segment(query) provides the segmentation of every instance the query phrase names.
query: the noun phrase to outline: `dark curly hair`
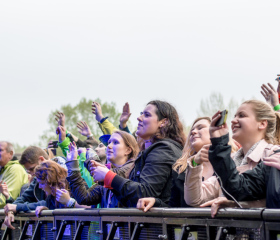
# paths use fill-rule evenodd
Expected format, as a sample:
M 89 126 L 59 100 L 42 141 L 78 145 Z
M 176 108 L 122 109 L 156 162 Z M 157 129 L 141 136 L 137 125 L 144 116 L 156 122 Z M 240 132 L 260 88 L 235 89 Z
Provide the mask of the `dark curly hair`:
M 169 138 L 177 142 L 181 145 L 184 146 L 186 140 L 186 136 L 183 129 L 183 125 L 179 119 L 178 113 L 177 112 L 175 108 L 169 103 L 165 101 L 155 100 L 151 101 L 146 105 L 150 104 L 155 106 L 157 110 L 156 109 L 156 114 L 158 118 L 158 122 L 159 121 L 165 118 L 167 119 L 167 123 L 162 127 L 160 129 L 152 138 L 152 142 L 156 142 L 160 139 Z

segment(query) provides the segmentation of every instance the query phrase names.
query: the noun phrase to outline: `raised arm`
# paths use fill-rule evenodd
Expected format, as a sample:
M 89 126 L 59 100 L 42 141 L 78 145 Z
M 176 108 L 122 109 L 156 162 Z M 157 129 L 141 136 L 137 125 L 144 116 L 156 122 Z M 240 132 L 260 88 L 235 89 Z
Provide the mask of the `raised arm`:
M 210 135 L 212 144 L 209 150 L 209 159 L 216 173 L 220 179 L 222 183 L 223 191 L 227 198 L 231 199 L 231 196 L 238 200 L 256 200 L 261 199 L 266 197 L 265 175 L 266 173 L 263 163 L 261 162 L 252 170 L 246 172 L 241 174 L 237 171 L 236 166 L 234 162 L 231 158 L 231 147 L 232 146 L 228 145 L 229 139 L 228 129 L 226 124 L 219 127 L 215 126 L 216 121 L 221 117 L 220 112 L 217 112 L 213 117 L 210 126 Z
M 127 126 L 127 123 L 131 115 L 129 103 L 127 101 L 123 107 L 123 109 L 122 113 L 120 117 L 120 126 L 119 124 L 120 129 L 129 133 L 130 133 L 130 132 Z
M 100 104 L 96 102 L 93 102 L 92 105 L 92 112 L 95 116 L 95 117 L 98 122 L 98 124 L 103 133 L 106 134 L 112 135 L 113 132 L 117 130 L 118 130 L 112 123 L 108 121 L 108 119 L 104 117 L 102 113 L 102 109 Z

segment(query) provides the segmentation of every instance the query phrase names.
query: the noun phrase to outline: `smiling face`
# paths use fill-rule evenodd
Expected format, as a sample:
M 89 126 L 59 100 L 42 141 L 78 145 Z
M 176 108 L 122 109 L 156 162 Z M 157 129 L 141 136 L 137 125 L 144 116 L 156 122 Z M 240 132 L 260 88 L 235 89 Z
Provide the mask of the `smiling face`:
M 261 122 L 256 121 L 256 117 L 252 107 L 250 104 L 242 104 L 238 109 L 233 120 L 231 121 L 232 125 L 231 126 L 233 134 L 232 137 L 238 142 L 242 145 L 252 139 L 257 138 L 260 134 L 261 129 L 262 127 Z
M 149 104 L 145 107 L 145 108 L 143 112 L 137 119 L 138 121 L 138 125 L 136 133 L 137 135 L 138 136 L 145 140 L 150 140 L 152 136 L 153 136 L 158 132 L 161 125 L 162 125 L 162 121 L 158 121 L 158 117 L 156 113 L 157 108 L 156 107 L 155 105 Z
M 198 152 L 203 146 L 211 143 L 210 140 L 209 128 L 210 124 L 208 120 L 204 119 L 201 119 L 194 124 L 191 130 L 190 141 L 191 148 L 196 152 Z
M 110 138 L 108 142 L 107 151 L 106 150 L 107 156 L 107 160 L 108 160 L 113 164 L 116 166 L 120 166 L 124 164 L 128 159 L 128 156 L 131 151 L 131 149 L 125 145 L 124 141 L 120 135 L 116 133 L 113 133 Z

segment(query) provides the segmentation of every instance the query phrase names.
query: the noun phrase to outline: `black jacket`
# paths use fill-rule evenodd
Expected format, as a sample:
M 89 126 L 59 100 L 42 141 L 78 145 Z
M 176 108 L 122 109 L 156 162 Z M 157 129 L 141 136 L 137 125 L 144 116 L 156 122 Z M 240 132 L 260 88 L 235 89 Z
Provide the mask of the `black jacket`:
M 134 169 L 132 170 L 128 179 L 119 176 L 115 176 L 111 184 L 114 192 L 122 205 L 129 207 L 136 207 L 139 198 L 150 197 L 160 198 L 164 203 L 168 204 L 170 199 L 172 182 L 171 180 L 172 166 L 178 158 L 181 158 L 183 146 L 178 143 L 170 139 L 164 139 L 153 144 L 141 153 L 136 160 Z
M 247 171 L 242 174 L 239 174 L 233 161 L 230 156 L 231 150 L 231 146 L 228 146 L 229 136 L 228 134 L 218 138 L 212 138 L 211 140 L 212 144 L 209 150 L 209 159 L 217 175 L 221 178 L 222 184 L 225 190 L 230 194 L 238 201 L 245 201 L 256 200 L 266 198 L 266 206 L 269 208 L 280 208 L 280 172 L 278 169 L 264 165 L 262 161 L 252 170 Z M 226 197 L 231 198 L 224 190 L 223 191 Z
M 179 174 L 176 171 L 172 170 L 172 180 L 171 195 L 170 200 L 168 205 L 163 202 L 159 199 L 157 198 L 155 203 L 154 206 L 155 207 L 177 207 L 175 208 L 182 207 L 189 207 L 191 206 L 187 205 L 184 199 L 184 189 L 185 175 L 185 171 Z
M 78 160 L 67 161 L 66 163 L 68 170 L 68 175 L 67 179 L 71 188 L 71 192 L 79 204 L 84 205 L 96 205 L 100 203 L 102 208 L 115 208 L 120 207 L 119 202 L 115 195 L 112 191 L 100 185 L 95 184 L 88 189 L 86 187 L 83 183 L 84 181 L 81 176 L 79 168 L 79 164 Z M 134 166 L 134 160 L 128 160 L 124 165 L 118 168 L 112 168 L 111 170 L 116 173 L 120 176 L 127 178 L 131 170 Z
M 22 196 L 18 197 L 13 203 L 14 204 L 23 204 L 27 202 L 30 203 L 37 202 L 43 200 L 45 200 L 45 194 L 43 190 L 39 188 L 39 185 L 37 180 L 36 177 L 34 177 L 28 188 L 23 192 Z M 21 210 L 17 205 L 17 211 L 19 211 Z

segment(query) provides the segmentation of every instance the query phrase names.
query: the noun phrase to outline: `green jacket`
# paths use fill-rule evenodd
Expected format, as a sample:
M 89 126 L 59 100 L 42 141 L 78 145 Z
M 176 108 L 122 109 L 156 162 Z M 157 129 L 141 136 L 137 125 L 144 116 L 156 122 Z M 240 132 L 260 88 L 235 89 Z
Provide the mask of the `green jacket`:
M 84 163 L 86 159 L 86 154 L 82 152 L 80 156 L 78 156 L 80 172 L 82 177 L 86 182 L 88 186 L 89 187 L 91 187 L 94 183 L 95 185 L 94 180 L 91 176 L 88 170 L 84 167 Z M 65 157 L 66 157 L 67 153 L 68 150 L 69 152 L 69 148 L 68 146 L 70 143 L 70 139 L 67 137 L 66 137 L 63 142 L 59 142 L 58 145 L 61 149 Z
M 0 180 L 1 180 L 7 184 L 9 193 L 12 198 L 15 199 L 19 196 L 21 189 L 24 184 L 28 183 L 28 175 L 22 165 L 20 165 L 18 160 L 13 160 L 15 161 L 10 161 L 1 169 L 0 174 Z M 3 208 L 6 204 L 6 199 L 5 197 L 1 192 L 0 197 L 0 208 Z

